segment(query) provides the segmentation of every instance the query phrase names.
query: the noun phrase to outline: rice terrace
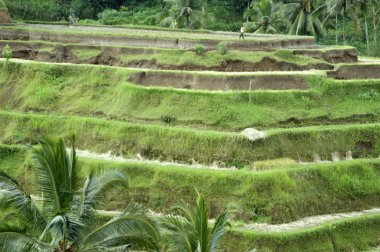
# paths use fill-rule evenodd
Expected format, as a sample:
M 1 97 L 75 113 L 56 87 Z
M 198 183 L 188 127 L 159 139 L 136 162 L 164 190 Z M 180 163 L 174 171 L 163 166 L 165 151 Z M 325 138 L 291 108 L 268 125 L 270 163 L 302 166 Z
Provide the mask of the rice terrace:
M 155 1 L 19 0 L 0 0 L 0 252 L 43 251 L 63 252 L 92 251 L 221 252 L 323 252 L 380 251 L 380 36 L 380 1 L 310 0 L 279 1 L 261 0 L 159 0 Z

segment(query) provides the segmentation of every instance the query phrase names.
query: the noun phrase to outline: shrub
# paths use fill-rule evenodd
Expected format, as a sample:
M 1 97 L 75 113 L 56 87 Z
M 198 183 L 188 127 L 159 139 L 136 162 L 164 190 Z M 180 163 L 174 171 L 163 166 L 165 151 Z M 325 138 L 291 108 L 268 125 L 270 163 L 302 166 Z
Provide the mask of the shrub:
M 255 23 L 251 22 L 248 22 L 244 23 L 245 32 L 249 33 L 253 33 L 258 27 Z
M 219 42 L 217 49 L 218 47 L 218 51 L 221 55 L 225 55 L 227 52 L 227 48 L 225 43 L 221 42 L 220 44 Z
M 161 117 L 161 121 L 163 121 L 165 123 L 172 123 L 176 121 L 176 117 L 168 115 L 164 115 L 162 116 Z
M 371 90 L 358 94 L 358 98 L 364 100 L 370 100 L 377 99 L 380 95 L 376 90 L 372 89 Z
M 2 57 L 6 59 L 6 61 L 10 60 L 12 58 L 13 54 L 13 53 L 10 47 L 8 46 L 10 45 L 7 45 L 3 48 Z
M 230 23 L 228 26 L 228 30 L 233 32 L 237 32 L 239 31 L 241 26 L 241 22 L 233 22 L 235 23 Z
M 197 45 L 194 45 L 194 50 L 196 53 L 196 54 L 200 56 L 204 54 L 205 53 L 205 49 L 203 45 L 199 44 L 195 44 Z
M 0 9 L 6 9 L 6 6 L 3 0 L 0 0 Z
M 101 24 L 110 25 L 117 25 L 126 24 L 130 22 L 130 13 L 129 15 L 128 10 L 125 6 L 124 8 L 122 7 L 119 11 L 117 10 L 111 9 L 107 9 L 102 12 L 98 14 L 99 21 Z

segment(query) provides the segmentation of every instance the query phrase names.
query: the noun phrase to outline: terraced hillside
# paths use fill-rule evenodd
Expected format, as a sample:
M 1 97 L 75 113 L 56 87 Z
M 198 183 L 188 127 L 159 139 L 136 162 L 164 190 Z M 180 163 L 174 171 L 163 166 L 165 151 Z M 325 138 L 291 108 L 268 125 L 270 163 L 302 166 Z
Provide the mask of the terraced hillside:
M 364 251 L 379 245 L 380 205 L 380 63 L 375 60 L 359 61 L 356 49 L 347 47 L 319 47 L 311 37 L 263 36 L 248 36 L 245 41 L 239 41 L 234 33 L 201 33 L 156 31 L 94 27 L 73 27 L 34 25 L 0 26 L 0 51 L 8 44 L 13 52 L 13 58 L 9 62 L 2 60 L 0 66 L 0 168 L 18 178 L 33 195 L 37 191 L 31 182 L 35 179 L 28 155 L 28 146 L 35 144 L 37 138 L 45 136 L 66 136 L 76 132 L 80 159 L 84 175 L 93 169 L 121 169 L 130 178 L 130 189 L 108 195 L 109 203 L 102 210 L 103 218 L 118 212 L 130 201 L 142 203 L 156 213 L 171 213 L 171 207 L 180 200 L 193 203 L 197 191 L 205 195 L 213 218 L 226 208 L 233 213 L 233 226 L 224 241 L 223 251 L 350 251 Z M 197 44 L 203 44 L 204 52 L 199 52 L 193 47 Z

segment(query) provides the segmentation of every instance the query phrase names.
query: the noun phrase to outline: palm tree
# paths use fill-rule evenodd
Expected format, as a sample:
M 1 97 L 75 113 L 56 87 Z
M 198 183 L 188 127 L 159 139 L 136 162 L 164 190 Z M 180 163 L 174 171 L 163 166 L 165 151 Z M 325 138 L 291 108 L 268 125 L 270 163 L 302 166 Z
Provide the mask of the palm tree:
M 226 233 L 229 226 L 229 215 L 225 212 L 219 215 L 214 224 L 212 230 L 209 226 L 209 213 L 203 197 L 200 194 L 197 199 L 197 204 L 195 208 L 193 208 L 188 205 L 183 203 L 175 207 L 180 216 L 169 215 L 163 218 L 163 226 L 167 228 L 167 232 L 166 243 L 168 247 L 168 251 L 195 252 L 216 252 L 220 245 L 222 238 Z
M 124 251 L 131 247 L 138 249 L 147 249 L 154 251 L 159 249 L 159 235 L 156 223 L 151 219 L 147 217 L 141 207 L 134 205 L 129 205 L 124 211 L 102 225 L 97 224 L 97 217 L 96 208 L 104 203 L 106 193 L 115 189 L 127 187 L 126 177 L 118 171 L 112 171 L 97 173 L 92 171 L 86 179 L 82 188 L 79 175 L 81 170 L 78 164 L 75 149 L 75 138 L 70 138 L 71 152 L 66 150 L 64 138 L 57 141 L 47 140 L 41 140 L 38 146 L 32 149 L 32 156 L 33 166 L 37 172 L 39 191 L 40 198 L 33 198 L 26 192 L 16 180 L 0 170 L 0 192 L 2 196 L 2 204 L 0 204 L 0 212 L 5 210 L 17 217 L 6 225 L 0 225 L 0 251 L 54 251 L 58 252 L 85 251 L 109 251 L 118 249 Z
M 314 9 L 314 0 L 294 0 L 290 1 L 289 0 L 287 5 L 293 9 L 293 14 L 291 19 L 292 23 L 289 33 L 293 35 L 311 35 L 315 36 L 320 35 L 324 35 L 325 32 L 322 23 L 319 19 L 319 9 Z
M 253 1 L 248 9 L 244 12 L 244 18 L 249 18 L 252 20 L 256 20 L 256 25 L 257 29 L 254 33 L 276 33 L 281 30 L 286 30 L 290 25 L 290 24 L 286 17 L 285 5 L 281 2 L 277 2 L 272 0 L 262 0 L 258 2 Z
M 199 20 L 202 16 L 202 11 L 204 11 L 204 7 L 206 3 L 205 1 L 197 0 L 164 0 L 167 2 L 171 4 L 171 10 L 175 10 L 176 12 L 175 14 L 171 12 L 170 18 L 172 19 L 174 18 L 178 23 L 178 19 L 182 17 L 185 17 L 186 21 L 186 28 L 190 30 L 191 24 L 191 20 L 196 21 L 194 20 Z

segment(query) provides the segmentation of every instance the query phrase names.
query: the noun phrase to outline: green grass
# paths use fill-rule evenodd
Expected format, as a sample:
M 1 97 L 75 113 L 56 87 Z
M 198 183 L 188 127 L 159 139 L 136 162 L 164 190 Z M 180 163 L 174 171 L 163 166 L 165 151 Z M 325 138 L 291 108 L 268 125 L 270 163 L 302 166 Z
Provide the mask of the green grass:
M 247 251 L 256 248 L 258 252 L 278 251 L 289 252 L 302 252 L 306 251 L 311 252 L 340 251 L 346 252 L 361 251 L 379 245 L 380 229 L 378 228 L 380 224 L 380 215 L 370 215 L 352 219 L 329 223 L 319 227 L 307 230 L 293 232 L 279 233 L 271 233 L 267 234 L 235 229 L 228 233 L 224 241 L 224 251 L 228 252 L 241 251 Z
M 0 0 L 0 10 L 5 9 L 6 9 L 6 6 L 3 0 Z
M 225 209 L 234 210 L 234 218 L 238 220 L 280 223 L 296 220 L 307 216 L 367 209 L 377 206 L 380 202 L 380 185 L 378 181 L 380 177 L 380 160 L 359 160 L 325 164 L 301 165 L 261 172 L 204 170 L 179 167 L 127 162 L 123 163 L 80 158 L 80 164 L 83 169 L 83 176 L 93 169 L 119 169 L 126 173 L 129 179 L 129 190 L 109 195 L 105 208 L 110 210 L 121 209 L 131 201 L 140 203 L 156 211 L 170 212 L 172 206 L 180 199 L 190 203 L 194 201 L 196 190 L 206 196 L 213 217 Z M 25 162 L 25 149 L 20 147 L 0 146 L 1 159 L 0 167 L 19 179 L 29 190 L 34 191 L 33 184 L 34 173 L 30 166 L 28 157 Z
M 316 59 L 310 57 L 298 55 L 293 55 L 292 50 L 278 50 L 274 52 L 256 51 L 258 52 L 247 52 L 232 50 L 223 55 L 216 51 L 209 51 L 199 57 L 193 50 L 170 49 L 157 49 L 138 47 L 132 47 L 110 46 L 110 48 L 126 48 L 131 50 L 135 49 L 137 52 L 141 51 L 141 53 L 133 54 L 119 54 L 121 60 L 127 63 L 136 60 L 156 60 L 159 64 L 176 66 L 187 65 L 196 65 L 208 67 L 218 66 L 227 61 L 240 61 L 252 63 L 259 63 L 264 57 L 273 59 L 279 62 L 291 63 L 302 66 L 313 64 L 327 64 L 325 61 Z M 76 48 L 71 50 L 79 59 L 87 59 L 98 55 L 101 51 L 103 47 L 97 46 L 93 46 L 93 48 L 87 48 L 90 47 L 77 44 L 73 44 L 53 43 L 41 41 L 16 41 L 0 40 L 0 43 L 9 44 L 12 48 L 12 44 L 19 45 L 29 45 L 31 44 L 43 47 L 39 50 L 46 49 L 54 50 L 54 46 L 66 46 L 72 48 Z
M 40 52 L 46 52 L 51 54 L 56 49 L 53 47 L 43 47 L 37 50 Z
M 0 30 L 14 30 L 19 31 L 42 32 L 47 32 L 51 34 L 73 35 L 92 36 L 112 36 L 116 37 L 127 36 L 133 38 L 155 39 L 159 38 L 168 39 L 175 39 L 180 38 L 183 40 L 193 40 L 202 42 L 213 41 L 224 41 L 239 42 L 238 36 L 234 35 L 209 34 L 176 32 L 177 31 L 169 32 L 166 30 L 161 31 L 159 30 L 149 30 L 129 29 L 125 28 L 121 29 L 110 29 L 106 30 L 99 28 L 98 30 L 94 29 L 77 29 L 73 30 L 68 27 L 60 26 L 58 30 L 53 30 L 49 27 L 16 26 L 14 27 L 1 27 Z M 308 40 L 313 39 L 313 37 L 301 36 L 277 35 L 270 36 L 256 35 L 255 37 L 246 37 L 245 43 L 250 41 L 254 42 L 258 42 L 262 41 L 267 42 L 274 42 L 282 40 L 286 41 L 297 40 Z
M 101 52 L 101 50 L 97 49 L 76 49 L 72 50 L 72 52 L 77 58 L 83 60 L 92 58 L 98 56 Z
M 92 116 L 137 122 L 145 122 L 163 124 L 163 118 L 172 118 L 171 125 L 177 125 L 228 130 L 239 130 L 248 127 L 262 128 L 303 126 L 327 123 L 336 123 L 378 122 L 380 118 L 379 112 L 380 108 L 379 96 L 366 96 L 369 90 L 373 93 L 380 93 L 380 80 L 340 81 L 329 80 L 322 76 L 312 74 L 309 81 L 313 89 L 308 91 L 265 91 L 243 92 L 212 92 L 192 91 L 163 88 L 147 88 L 130 84 L 128 81 L 130 74 L 137 71 L 123 68 L 86 65 L 76 65 L 41 63 L 18 63 L 10 62 L 6 68 L 0 63 L 0 107 L 4 110 L 12 110 L 21 112 L 34 111 L 51 114 Z
M 184 65 L 198 65 L 208 67 L 218 66 L 227 61 L 241 61 L 253 63 L 258 63 L 265 57 L 281 62 L 286 62 L 301 65 L 316 64 L 327 63 L 321 60 L 314 59 L 310 57 L 293 55 L 292 50 L 281 50 L 274 52 L 252 52 L 232 51 L 228 51 L 225 55 L 221 55 L 218 51 L 209 51 L 200 56 L 193 51 L 175 50 L 156 50 L 158 51 L 152 54 L 120 55 L 120 58 L 125 62 L 129 62 L 142 59 L 149 60 L 156 60 L 158 64 L 179 66 Z
M 0 142 L 5 143 L 29 143 L 33 138 L 48 135 L 65 135 L 77 132 L 79 148 L 104 153 L 110 151 L 128 156 L 140 153 L 145 157 L 153 159 L 172 160 L 188 163 L 193 159 L 204 164 L 209 164 L 219 160 L 230 166 L 245 166 L 255 161 L 282 158 L 288 158 L 305 161 L 313 160 L 315 154 L 319 154 L 322 159 L 331 161 L 331 153 L 338 152 L 341 156 L 345 156 L 347 151 L 352 151 L 354 157 L 378 157 L 380 150 L 380 124 L 333 126 L 299 128 L 267 131 L 269 135 L 268 139 L 251 142 L 242 135 L 237 133 L 223 133 L 215 131 L 194 130 L 185 128 L 135 124 L 75 116 L 57 116 L 0 112 L 0 127 L 4 130 L 0 131 Z

